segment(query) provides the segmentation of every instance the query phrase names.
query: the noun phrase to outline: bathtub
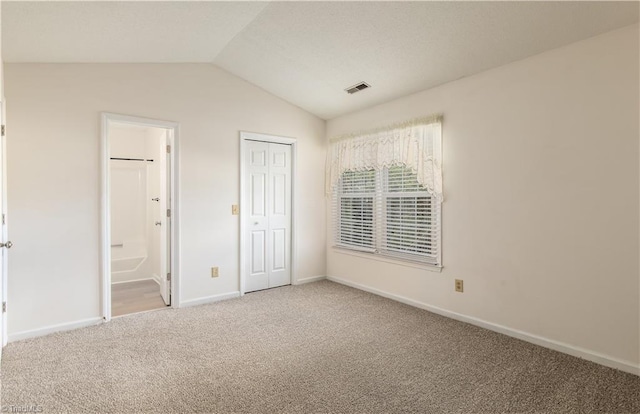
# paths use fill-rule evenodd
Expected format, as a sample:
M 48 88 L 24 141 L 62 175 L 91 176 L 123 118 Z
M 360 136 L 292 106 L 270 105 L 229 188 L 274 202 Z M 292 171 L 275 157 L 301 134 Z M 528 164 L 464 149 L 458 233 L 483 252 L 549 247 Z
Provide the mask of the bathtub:
M 121 282 L 141 279 L 149 276 L 143 268 L 148 256 L 146 246 L 146 241 L 141 240 L 139 241 L 127 241 L 112 243 L 111 248 L 111 268 L 112 282 Z

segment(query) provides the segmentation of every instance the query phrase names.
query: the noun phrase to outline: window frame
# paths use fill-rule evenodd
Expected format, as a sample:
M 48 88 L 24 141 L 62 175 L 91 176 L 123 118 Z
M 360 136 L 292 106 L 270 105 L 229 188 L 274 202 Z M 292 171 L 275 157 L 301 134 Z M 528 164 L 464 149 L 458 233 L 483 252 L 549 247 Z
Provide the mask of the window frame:
M 442 214 L 441 203 L 425 189 L 421 191 L 389 191 L 389 167 L 382 169 L 371 169 L 375 174 L 375 193 L 343 193 L 343 174 L 335 188 L 332 202 L 334 211 L 333 218 L 333 248 L 343 253 L 370 258 L 387 262 L 438 271 L 442 270 Z M 407 198 L 414 198 L 429 197 L 432 211 L 429 222 L 432 226 L 431 240 L 435 243 L 436 255 L 422 254 L 389 250 L 387 244 L 387 236 L 389 228 L 387 224 L 387 201 L 390 197 Z M 357 196 L 373 198 L 373 219 L 372 223 L 373 233 L 372 248 L 346 244 L 341 242 L 342 202 L 343 198 L 353 198 Z M 390 168 L 397 167 L 408 168 L 401 165 L 395 165 Z

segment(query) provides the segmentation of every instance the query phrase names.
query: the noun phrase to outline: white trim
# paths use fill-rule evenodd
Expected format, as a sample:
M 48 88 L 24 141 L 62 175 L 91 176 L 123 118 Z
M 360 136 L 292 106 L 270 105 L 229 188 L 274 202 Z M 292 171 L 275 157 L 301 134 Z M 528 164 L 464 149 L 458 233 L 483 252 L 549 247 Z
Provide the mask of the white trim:
M 299 279 L 296 280 L 295 285 L 300 285 L 319 281 L 327 279 L 326 278 L 326 276 L 316 276 L 312 277 L 308 277 Z
M 109 189 L 109 154 L 108 127 L 111 122 L 122 123 L 167 129 L 171 148 L 170 156 L 171 166 L 171 203 L 169 207 L 171 211 L 171 267 L 170 272 L 172 276 L 171 285 L 171 308 L 180 308 L 179 239 L 179 171 L 179 123 L 104 112 L 101 115 L 101 260 L 101 306 L 103 319 L 107 322 L 111 320 L 111 257 Z
M 640 376 L 640 365 L 579 347 L 511 328 L 434 306 L 408 298 L 373 288 L 354 282 L 349 281 L 338 277 L 328 276 L 328 280 L 368 292 L 412 306 L 419 308 L 453 319 L 464 322 L 499 333 L 537 345 L 593 362 L 602 365 Z
M 167 121 L 141 117 L 132 116 L 120 114 L 105 112 L 101 113 L 103 121 L 106 118 L 110 121 L 121 123 L 136 125 L 141 125 L 160 128 L 173 129 L 179 126 L 179 123 L 172 121 Z
M 233 299 L 238 298 L 241 296 L 239 291 L 235 291 L 227 293 L 220 294 L 198 298 L 195 299 L 185 300 L 181 302 L 181 308 L 184 308 L 201 305 L 213 303 L 225 300 Z
M 291 244 L 291 285 L 297 285 L 297 243 L 296 220 L 297 193 L 296 189 L 297 181 L 297 139 L 293 138 L 250 132 L 240 131 L 240 226 L 239 249 L 239 287 L 241 296 L 245 295 L 245 255 L 246 251 L 245 247 L 246 239 L 245 235 L 247 215 L 245 207 L 247 206 L 245 191 L 245 161 L 246 141 L 257 141 L 289 145 L 291 145 L 291 158 L 292 162 L 291 179 Z
M 8 132 L 5 130 L 5 136 L 1 138 L 2 168 L 2 181 L 0 184 L 3 192 L 1 209 L 0 213 L 5 213 L 5 224 L 2 225 L 1 236 L 2 240 L 6 242 L 10 240 L 8 232 L 9 217 L 7 193 L 8 189 L 7 182 L 7 149 L 6 145 Z M 1 343 L 2 348 L 8 344 L 8 314 L 9 310 L 8 297 L 8 275 L 9 251 L 5 247 L 0 254 L 3 255 L 1 289 L 2 293 L 0 301 L 7 303 L 7 311 L 0 316 L 2 318 Z M 4 96 L 0 96 L 0 123 L 6 125 L 6 100 Z
M 243 131 L 240 132 L 241 139 L 265 142 L 275 143 L 288 145 L 292 145 L 297 143 L 297 139 L 295 138 L 279 136 L 266 134 Z
M 112 285 L 115 285 L 129 283 L 151 280 L 159 284 L 159 280 L 158 282 L 159 277 L 155 274 L 149 277 L 130 280 L 119 281 L 115 282 L 111 282 Z
M 110 183 L 109 178 L 109 158 L 108 125 L 109 117 L 106 113 L 101 115 L 101 153 L 100 157 L 101 167 L 101 244 L 101 258 L 101 306 L 103 319 L 107 321 L 111 319 L 111 255 L 110 224 L 109 187 Z
M 25 339 L 38 337 L 58 332 L 72 330 L 97 325 L 103 322 L 103 318 L 99 317 L 95 317 L 76 321 L 48 326 L 47 327 L 23 331 L 9 335 L 9 342 L 13 342 Z
M 112 317 L 112 319 L 126 318 L 126 317 L 143 314 L 157 311 L 165 309 L 165 307 L 159 307 L 161 308 L 157 308 L 136 312 L 128 313 L 115 316 Z

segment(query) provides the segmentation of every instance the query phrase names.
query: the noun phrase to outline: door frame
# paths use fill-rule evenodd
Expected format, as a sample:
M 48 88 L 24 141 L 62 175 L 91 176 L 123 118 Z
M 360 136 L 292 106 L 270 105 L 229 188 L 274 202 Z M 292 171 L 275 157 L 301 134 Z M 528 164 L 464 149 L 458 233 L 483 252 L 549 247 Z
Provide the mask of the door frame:
M 246 171 L 245 152 L 247 148 L 247 141 L 255 141 L 279 144 L 291 145 L 291 249 L 290 254 L 291 260 L 290 264 L 291 268 L 291 285 L 297 285 L 297 245 L 296 241 L 297 233 L 296 229 L 297 183 L 297 138 L 292 138 L 252 132 L 240 131 L 240 226 L 239 249 L 239 290 L 242 297 L 245 293 L 245 273 L 246 269 L 245 262 L 247 252 L 246 245 L 248 238 L 244 235 L 248 226 L 248 206 L 245 193 L 246 187 L 245 183 L 246 175 Z
M 0 122 L 5 128 L 5 134 L 1 136 L 0 149 L 2 159 L 1 162 L 2 166 L 0 188 L 2 195 L 2 204 L 0 214 L 4 215 L 0 219 L 0 224 L 2 228 L 0 232 L 1 241 L 6 243 L 9 242 L 8 233 L 8 221 L 7 180 L 7 151 L 6 144 L 7 140 L 6 131 L 6 101 L 3 96 L 0 96 Z M 7 248 L 3 248 L 1 253 L 3 257 L 1 273 L 1 299 L 2 303 L 8 304 L 8 269 L 9 253 Z M 8 342 L 8 310 L 7 309 L 1 314 L 2 321 L 2 325 L 0 333 L 0 347 L 6 346 Z
M 170 291 L 171 295 L 171 308 L 180 308 L 179 224 L 180 224 L 179 205 L 179 123 L 104 112 L 101 115 L 101 250 L 101 300 L 102 316 L 105 322 L 111 321 L 111 248 L 110 219 L 110 176 L 109 123 L 116 123 L 167 129 L 170 132 L 168 138 L 171 148 L 169 155 L 171 166 L 170 184 L 171 188 L 171 201 L 169 206 L 171 213 L 170 255 L 171 263 L 169 271 L 171 275 Z

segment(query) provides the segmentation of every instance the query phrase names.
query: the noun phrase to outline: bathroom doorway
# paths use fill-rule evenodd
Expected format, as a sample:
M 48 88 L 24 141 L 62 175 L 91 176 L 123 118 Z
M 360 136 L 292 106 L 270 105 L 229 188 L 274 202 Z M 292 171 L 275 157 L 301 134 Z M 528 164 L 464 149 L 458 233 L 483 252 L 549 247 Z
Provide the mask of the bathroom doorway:
M 104 319 L 176 306 L 172 299 L 175 294 L 173 265 L 175 206 L 175 178 L 174 155 L 177 124 L 109 114 L 104 114 L 103 119 L 103 288 L 102 294 Z

